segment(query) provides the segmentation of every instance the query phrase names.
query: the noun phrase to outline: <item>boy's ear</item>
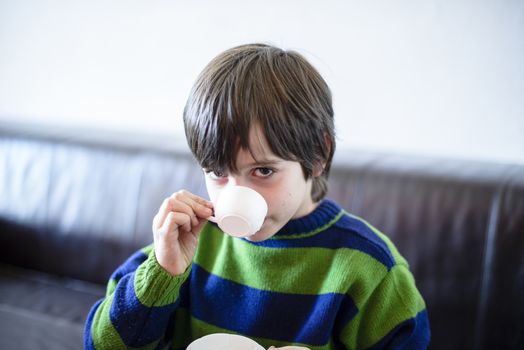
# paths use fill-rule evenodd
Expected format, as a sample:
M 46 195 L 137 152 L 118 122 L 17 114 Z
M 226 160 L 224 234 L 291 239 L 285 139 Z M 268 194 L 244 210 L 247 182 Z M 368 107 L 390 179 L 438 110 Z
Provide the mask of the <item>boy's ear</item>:
M 327 163 L 327 160 L 323 160 L 316 165 L 313 170 L 313 177 L 317 177 L 321 175 L 322 175 L 323 172 Z M 324 135 L 324 141 L 326 146 L 327 152 L 328 150 L 327 154 L 331 154 L 332 141 L 329 135 L 327 133 L 325 134 Z
M 323 172 L 325 167 L 326 163 L 325 161 L 321 162 L 320 162 L 314 167 L 312 175 L 314 176 L 312 177 L 317 177 L 321 175 L 322 175 Z

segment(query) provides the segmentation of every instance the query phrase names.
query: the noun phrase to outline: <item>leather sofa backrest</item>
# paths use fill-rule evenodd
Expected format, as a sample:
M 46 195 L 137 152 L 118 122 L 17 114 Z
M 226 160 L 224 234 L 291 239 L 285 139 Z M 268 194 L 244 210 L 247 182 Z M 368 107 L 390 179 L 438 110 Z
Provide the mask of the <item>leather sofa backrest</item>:
M 38 138 L 33 133 L 28 136 L 2 136 L 0 140 L 0 176 L 1 182 L 0 217 L 9 229 L 3 228 L 0 240 L 1 257 L 4 261 L 26 267 L 104 284 L 113 270 L 137 249 L 152 242 L 151 222 L 163 199 L 182 187 L 204 196 L 205 189 L 199 169 L 187 152 L 169 152 L 128 147 L 115 147 L 118 142 L 114 140 L 108 145 L 95 142 L 86 142 L 85 138 L 70 140 L 63 138 Z
M 518 349 L 524 344 L 524 258 L 524 166 L 494 164 L 446 159 L 396 156 L 392 155 L 370 155 L 348 154 L 346 159 L 334 168 L 330 183 L 330 196 L 338 200 L 349 211 L 364 218 L 389 236 L 408 261 L 427 304 L 433 334 L 432 349 Z

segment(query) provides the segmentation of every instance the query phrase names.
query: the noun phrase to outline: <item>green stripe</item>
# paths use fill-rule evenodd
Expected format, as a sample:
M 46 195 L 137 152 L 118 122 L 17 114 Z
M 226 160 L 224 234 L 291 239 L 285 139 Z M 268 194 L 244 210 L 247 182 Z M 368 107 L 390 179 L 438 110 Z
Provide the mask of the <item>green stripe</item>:
M 350 294 L 358 301 L 369 288 L 374 288 L 373 281 L 380 281 L 387 272 L 387 268 L 382 264 L 369 255 L 358 250 L 346 248 L 333 249 L 323 248 L 274 248 L 255 246 L 243 240 L 227 236 L 214 226 L 209 225 L 202 231 L 200 239 L 202 245 L 197 252 L 195 262 L 207 271 L 222 278 L 257 289 L 293 294 L 346 293 L 351 285 Z M 211 247 L 218 254 L 205 254 Z
M 135 273 L 134 286 L 135 295 L 144 306 L 149 307 L 156 307 L 163 306 L 175 303 L 178 298 L 181 286 L 185 281 L 190 273 L 192 267 L 188 267 L 182 275 L 178 276 L 174 276 L 170 274 L 159 265 L 154 254 L 154 250 L 151 250 L 147 259 L 137 269 Z
M 126 346 L 121 339 L 120 336 L 112 324 L 109 315 L 111 303 L 113 299 L 112 296 L 110 298 L 106 298 L 99 306 L 94 316 L 91 332 L 94 345 L 96 349 L 110 348 L 113 349 L 126 349 Z
M 324 225 L 312 231 L 303 233 L 299 233 L 288 235 L 282 235 L 274 236 L 273 239 L 298 239 L 305 238 L 316 235 L 317 234 L 322 231 L 326 230 L 334 224 L 345 214 L 345 210 L 341 210 L 333 219 Z
M 143 347 L 137 348 L 132 348 L 125 345 L 117 331 L 111 322 L 109 314 L 113 297 L 108 298 L 104 302 L 100 304 L 94 316 L 91 332 L 95 349 L 113 349 L 117 350 L 122 349 L 129 349 L 144 350 L 155 349 L 159 341 L 158 340 Z
M 106 293 L 105 297 L 109 296 L 114 292 L 119 281 L 119 280 L 112 278 L 108 281 L 108 284 L 106 288 Z M 145 255 L 148 256 L 151 252 L 155 246 L 152 244 L 149 245 L 139 250 Z
M 425 309 L 425 303 L 416 288 L 412 274 L 402 265 L 397 265 L 392 268 L 384 279 L 371 296 L 364 302 L 356 303 L 360 311 L 357 315 L 345 328 L 342 332 L 341 339 L 349 339 L 346 345 L 352 348 L 367 348 L 375 344 L 388 334 L 397 325 L 411 318 L 413 318 L 421 311 Z
M 154 249 L 154 244 L 151 244 L 139 250 L 144 254 L 144 255 L 149 256 L 150 254 Z
M 362 222 L 378 236 L 384 241 L 392 255 L 394 259 L 396 264 L 400 264 L 403 265 L 408 266 L 408 264 L 404 257 L 399 253 L 396 247 L 387 235 L 386 235 L 380 231 L 368 222 L 361 218 L 352 214 L 346 213 L 350 216 Z
M 106 294 L 105 296 L 106 298 L 113 294 L 116 288 L 118 281 L 115 279 L 111 278 L 108 283 L 106 290 Z
M 125 345 L 110 319 L 110 311 L 114 296 L 114 292 L 117 286 L 118 280 L 111 278 L 108 283 L 106 290 L 105 300 L 100 304 L 95 313 L 92 324 L 91 333 L 95 349 L 134 349 L 141 350 L 154 349 L 157 345 L 159 341 L 156 341 L 143 347 L 137 348 L 132 348 Z M 152 251 L 153 246 L 151 245 L 140 250 L 146 255 Z
M 175 313 L 174 320 L 175 327 L 175 331 L 172 340 L 171 349 L 177 349 L 186 348 L 189 343 L 195 338 L 191 330 L 191 317 L 190 313 L 188 309 L 183 307 L 178 307 Z

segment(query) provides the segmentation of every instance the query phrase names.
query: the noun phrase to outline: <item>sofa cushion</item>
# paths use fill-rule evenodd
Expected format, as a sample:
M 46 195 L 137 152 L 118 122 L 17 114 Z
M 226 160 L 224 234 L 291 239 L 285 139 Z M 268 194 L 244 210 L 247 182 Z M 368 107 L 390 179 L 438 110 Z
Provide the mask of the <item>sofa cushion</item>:
M 103 286 L 63 277 L 59 277 L 44 273 L 20 268 L 10 265 L 0 264 L 0 342 L 2 349 L 82 349 L 83 326 L 88 312 L 94 303 L 105 295 Z

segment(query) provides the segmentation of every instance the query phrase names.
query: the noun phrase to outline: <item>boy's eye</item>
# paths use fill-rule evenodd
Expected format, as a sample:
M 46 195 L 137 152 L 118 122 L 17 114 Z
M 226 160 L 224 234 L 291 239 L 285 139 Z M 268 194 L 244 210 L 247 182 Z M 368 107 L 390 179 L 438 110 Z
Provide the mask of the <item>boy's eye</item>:
M 256 168 L 254 174 L 258 177 L 267 177 L 271 176 L 274 172 L 272 169 L 263 167 L 259 167 L 261 168 Z
M 209 177 L 214 180 L 217 180 L 226 176 L 223 172 L 216 170 L 205 170 L 206 174 L 208 174 Z

